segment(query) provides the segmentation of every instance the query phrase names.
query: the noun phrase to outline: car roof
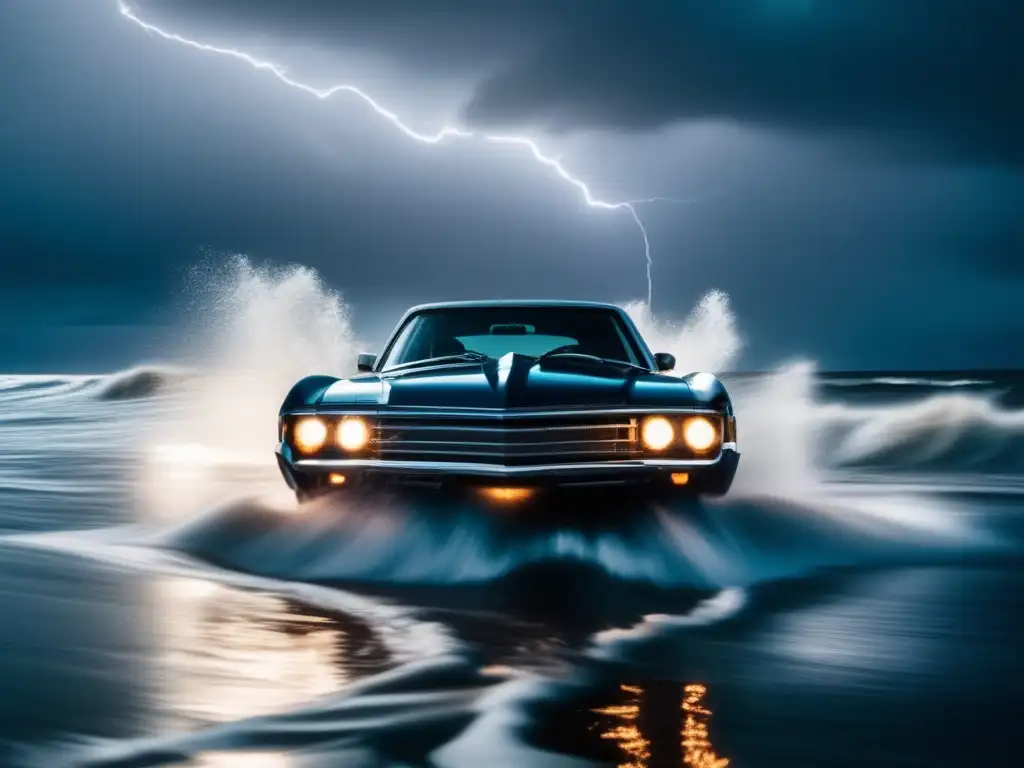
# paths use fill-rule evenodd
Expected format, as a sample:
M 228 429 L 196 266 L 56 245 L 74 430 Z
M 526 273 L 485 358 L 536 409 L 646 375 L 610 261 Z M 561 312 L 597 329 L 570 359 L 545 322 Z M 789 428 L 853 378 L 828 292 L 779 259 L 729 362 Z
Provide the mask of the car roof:
M 480 300 L 439 302 L 423 304 L 414 306 L 407 310 L 406 314 L 428 310 L 454 308 L 520 307 L 555 307 L 607 309 L 619 312 L 623 311 L 621 307 L 610 303 L 588 301 L 531 299 L 519 300 L 501 299 L 499 300 Z

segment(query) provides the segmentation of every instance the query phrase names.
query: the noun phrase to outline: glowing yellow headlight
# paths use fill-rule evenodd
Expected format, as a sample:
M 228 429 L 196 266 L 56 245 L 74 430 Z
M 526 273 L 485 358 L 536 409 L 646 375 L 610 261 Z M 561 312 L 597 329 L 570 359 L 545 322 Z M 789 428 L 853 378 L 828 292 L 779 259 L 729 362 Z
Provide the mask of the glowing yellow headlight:
M 317 418 L 304 418 L 295 423 L 293 437 L 295 445 L 302 453 L 312 453 L 320 449 L 326 441 L 328 430 L 323 421 Z
M 675 431 L 670 421 L 662 416 L 656 416 L 647 419 L 642 426 L 641 438 L 645 447 L 651 450 L 660 451 L 668 447 L 675 440 Z
M 716 442 L 718 438 L 718 433 L 713 423 L 705 417 L 692 417 L 684 422 L 683 433 L 683 439 L 691 449 L 699 453 L 709 450 Z
M 363 449 L 369 441 L 370 437 L 369 429 L 365 421 L 361 418 L 345 418 L 338 427 L 337 434 L 337 441 L 339 446 L 346 451 L 353 452 Z

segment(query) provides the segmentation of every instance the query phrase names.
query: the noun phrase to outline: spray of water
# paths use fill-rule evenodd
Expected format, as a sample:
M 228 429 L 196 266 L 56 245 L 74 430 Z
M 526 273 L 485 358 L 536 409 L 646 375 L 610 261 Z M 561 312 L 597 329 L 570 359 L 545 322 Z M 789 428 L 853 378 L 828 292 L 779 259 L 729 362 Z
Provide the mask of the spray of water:
M 646 302 L 628 302 L 623 306 L 649 345 L 657 351 L 671 352 L 677 359 L 677 374 L 682 375 L 695 371 L 720 372 L 735 364 L 743 345 L 727 295 L 720 291 L 714 290 L 705 295 L 682 324 L 677 324 L 668 318 L 655 316 Z
M 243 487 L 249 492 L 281 491 L 281 485 L 272 453 L 277 427 L 277 411 L 289 388 L 303 376 L 319 373 L 341 374 L 350 369 L 357 347 L 349 309 L 338 292 L 326 286 L 315 271 L 303 266 L 279 267 L 257 265 L 238 255 L 224 262 L 195 267 L 190 276 L 187 330 L 184 334 L 182 356 L 196 373 L 183 383 L 176 399 L 178 406 L 159 419 L 154 430 L 145 435 L 151 459 L 144 485 L 147 507 L 161 518 L 187 515 Z
M 256 266 L 239 255 L 222 266 L 195 268 L 190 285 L 194 329 L 188 356 L 204 374 L 200 387 L 201 401 L 196 411 L 202 413 L 207 434 L 223 439 L 242 450 L 264 443 L 276 433 L 276 410 L 290 387 L 303 376 L 315 373 L 340 373 L 350 369 L 355 353 L 355 339 L 349 309 L 338 292 L 325 286 L 314 270 L 300 266 L 279 268 Z
M 324 284 L 315 271 L 303 266 L 279 267 L 258 266 L 238 255 L 222 263 L 194 268 L 191 276 L 188 330 L 183 354 L 197 374 L 185 382 L 180 407 L 159 423 L 150 452 L 158 464 L 156 494 L 149 493 L 149 505 L 165 506 L 172 497 L 179 508 L 173 517 L 196 512 L 196 506 L 222 500 L 226 485 L 245 479 L 247 491 L 282 491 L 271 451 L 279 404 L 296 379 L 315 373 L 342 375 L 350 369 L 358 348 L 351 313 L 340 294 Z M 737 491 L 798 495 L 816 482 L 811 460 L 814 367 L 799 364 L 733 394 L 743 431 L 744 465 L 736 484 Z M 682 322 L 654 315 L 643 301 L 623 305 L 651 346 L 676 355 L 678 376 L 694 371 L 716 372 L 734 366 L 744 345 L 726 294 L 711 290 Z M 181 509 L 183 487 L 191 490 L 191 502 Z
M 389 578 L 434 581 L 493 578 L 531 560 L 561 556 L 596 563 L 613 573 L 659 581 L 694 580 L 728 586 L 801 564 L 806 559 L 783 544 L 763 554 L 764 534 L 751 538 L 742 533 L 751 519 L 788 530 L 778 542 L 800 542 L 808 514 L 826 529 L 812 549 L 816 552 L 847 552 L 843 542 L 856 527 L 897 540 L 891 525 L 935 532 L 946 530 L 948 516 L 926 513 L 919 499 L 871 501 L 871 515 L 845 499 L 839 509 L 824 478 L 818 432 L 824 422 L 814 396 L 814 365 L 800 362 L 754 380 L 727 381 L 740 424 L 741 468 L 730 495 L 711 515 L 718 532 L 697 526 L 687 535 L 673 536 L 679 521 L 671 515 L 642 518 L 655 521 L 641 534 L 590 539 L 573 530 L 537 531 L 520 538 L 507 536 L 498 524 L 470 513 L 439 519 L 408 509 L 301 511 L 302 525 L 283 521 L 297 509 L 279 474 L 272 454 L 279 404 L 295 380 L 312 373 L 345 375 L 359 349 L 347 304 L 309 269 L 259 267 L 240 257 L 222 267 L 196 270 L 193 281 L 191 323 L 186 356 L 197 373 L 185 383 L 185 392 L 152 437 L 144 507 L 162 521 L 186 524 L 185 534 L 173 533 L 168 541 L 193 553 L 215 549 L 218 557 L 237 557 L 239 567 L 263 569 L 272 561 L 275 573 L 296 578 Z M 642 302 L 626 306 L 650 345 L 676 355 L 679 375 L 698 370 L 714 372 L 733 367 L 743 344 L 725 293 L 709 292 L 682 323 L 653 315 Z M 221 505 L 240 496 L 262 500 Z
M 737 494 L 766 494 L 802 497 L 820 487 L 819 473 L 813 462 L 818 441 L 814 382 L 815 367 L 807 361 L 785 366 L 755 382 L 728 384 L 742 432 L 743 469 L 738 475 L 732 491 Z M 714 290 L 706 294 L 682 323 L 654 315 L 647 304 L 639 301 L 624 306 L 650 347 L 672 353 L 677 361 L 676 376 L 698 371 L 717 373 L 734 368 L 744 345 L 727 294 Z

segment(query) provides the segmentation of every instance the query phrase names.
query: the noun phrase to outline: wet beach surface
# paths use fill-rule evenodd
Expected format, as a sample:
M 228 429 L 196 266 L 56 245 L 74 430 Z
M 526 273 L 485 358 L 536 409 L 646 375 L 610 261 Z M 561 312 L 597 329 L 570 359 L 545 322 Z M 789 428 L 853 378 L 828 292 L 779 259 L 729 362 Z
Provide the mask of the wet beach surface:
M 7 380 L 0 394 L 0 616 L 0 765 L 373 766 L 377 765 L 856 766 L 1014 765 L 1024 674 L 1017 647 L 1024 631 L 1020 462 L 1024 441 L 1017 403 L 998 399 L 1017 392 L 1017 381 L 938 387 L 908 397 L 898 384 L 815 384 L 813 447 L 826 469 L 794 489 L 792 466 L 748 461 L 746 483 L 724 501 L 703 506 L 629 510 L 622 521 L 593 526 L 498 519 L 473 509 L 438 511 L 397 504 L 370 510 L 335 502 L 296 510 L 266 466 L 233 457 L 209 473 L 211 452 L 169 440 L 161 451 L 138 439 L 139 425 L 179 420 L 183 404 L 172 388 L 106 398 L 102 379 Z M 739 409 L 748 404 L 746 462 L 760 445 L 758 387 L 777 395 L 780 382 L 764 378 L 734 384 Z

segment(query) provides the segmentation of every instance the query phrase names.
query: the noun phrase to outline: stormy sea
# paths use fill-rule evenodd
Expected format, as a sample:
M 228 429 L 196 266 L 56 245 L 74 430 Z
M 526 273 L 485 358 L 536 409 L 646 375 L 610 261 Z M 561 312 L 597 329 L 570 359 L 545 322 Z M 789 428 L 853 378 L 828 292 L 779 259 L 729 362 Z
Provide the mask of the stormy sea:
M 423 499 L 319 500 L 298 506 L 278 476 L 273 454 L 277 407 L 291 383 L 305 373 L 348 373 L 360 345 L 346 304 L 306 269 L 267 271 L 240 261 L 227 271 L 199 277 L 182 324 L 176 365 L 149 364 L 105 375 L 0 375 L 0 766 L 203 766 L 225 768 L 436 766 L 805 767 L 1021 765 L 1017 732 L 1024 706 L 1024 373 L 982 371 L 946 373 L 822 372 L 809 360 L 790 360 L 763 374 L 722 374 L 735 402 L 742 461 L 730 495 L 706 502 L 623 505 L 618 514 L 589 518 L 583 509 L 541 520 L 475 507 L 441 508 Z M 733 371 L 745 339 L 722 295 L 711 294 L 677 322 L 630 307 L 652 347 L 675 353 L 683 370 Z

